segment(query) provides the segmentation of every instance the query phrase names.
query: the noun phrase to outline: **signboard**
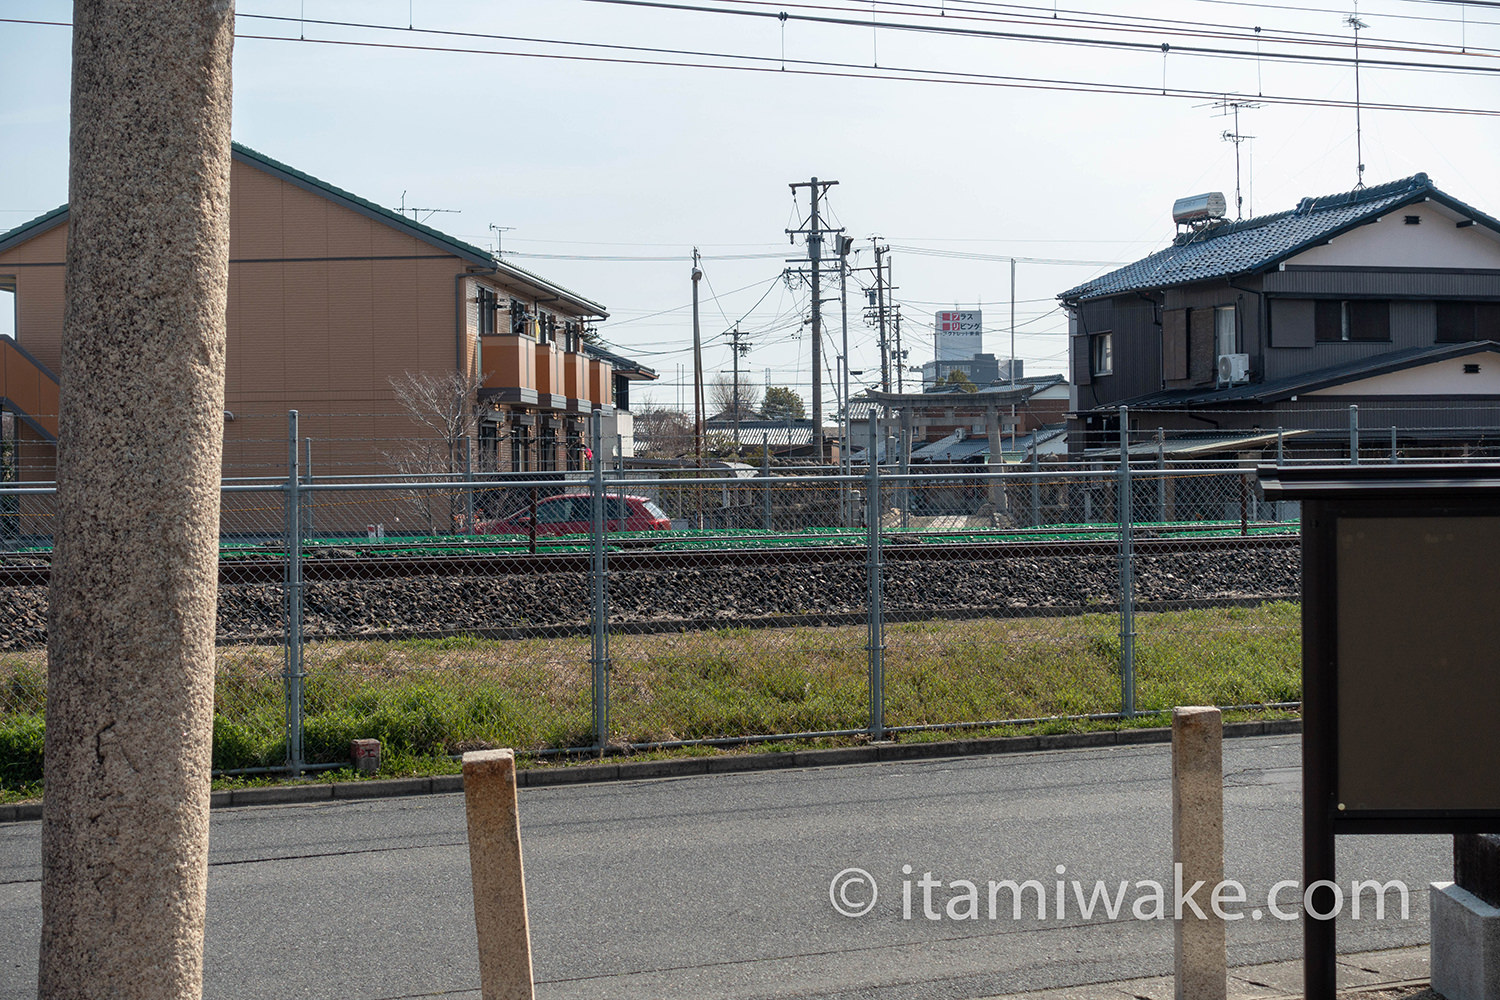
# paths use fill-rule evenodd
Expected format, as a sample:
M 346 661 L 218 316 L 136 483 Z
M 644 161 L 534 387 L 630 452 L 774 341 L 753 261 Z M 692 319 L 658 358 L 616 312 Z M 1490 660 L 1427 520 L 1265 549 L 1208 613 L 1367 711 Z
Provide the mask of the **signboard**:
M 1500 770 L 1490 766 L 1500 755 L 1500 620 L 1494 613 L 1500 602 L 1500 517 L 1453 516 L 1449 517 L 1340 517 L 1335 528 L 1337 589 L 1337 810 L 1347 818 L 1371 814 L 1456 816 L 1476 810 L 1500 810 Z
M 1451 465 L 1263 466 L 1259 471 L 1267 500 L 1300 500 L 1303 574 L 1303 879 L 1314 911 L 1330 914 L 1337 834 L 1472 833 L 1500 830 L 1500 773 L 1492 764 L 1500 750 L 1500 624 L 1495 615 L 1500 593 L 1500 466 L 1464 463 Z M 1334 920 L 1304 920 L 1306 998 L 1333 1000 L 1336 984 Z
M 935 317 L 935 361 L 969 360 L 982 351 L 982 310 L 951 310 L 936 312 Z

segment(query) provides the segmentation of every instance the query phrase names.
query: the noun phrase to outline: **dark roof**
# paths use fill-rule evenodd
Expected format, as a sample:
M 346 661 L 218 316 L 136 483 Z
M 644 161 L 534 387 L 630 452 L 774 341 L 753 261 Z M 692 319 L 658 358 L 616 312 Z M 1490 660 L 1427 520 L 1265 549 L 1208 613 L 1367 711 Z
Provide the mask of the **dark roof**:
M 1292 396 L 1475 353 L 1500 352 L 1500 342 L 1489 341 L 1443 344 L 1389 352 L 1268 382 L 1245 384 L 1222 388 L 1202 387 L 1164 391 L 1099 406 L 1096 410 L 1114 412 L 1120 405 L 1148 409 L 1175 409 L 1208 405 L 1273 403 L 1288 399 Z
M 0 251 L 30 239 L 66 221 L 67 217 L 67 205 L 63 205 L 0 235 Z
M 1305 198 L 1294 210 L 1240 221 L 1219 222 L 1178 235 L 1170 246 L 1143 259 L 1090 280 L 1058 295 L 1065 302 L 1105 297 L 1133 291 L 1163 288 L 1261 271 L 1405 205 L 1433 200 L 1500 233 L 1500 222 L 1438 190 L 1424 172 L 1402 180 L 1328 196 Z
M 231 145 L 234 158 L 253 165 L 281 179 L 418 238 L 431 245 L 467 261 L 529 285 L 542 294 L 567 300 L 579 309 L 604 317 L 608 316 L 605 307 L 563 287 L 505 261 L 486 251 L 324 181 L 236 142 Z M 0 235 L 0 251 L 29 239 L 66 220 L 68 207 L 64 205 Z
M 617 372 L 627 377 L 638 376 L 640 380 L 653 380 L 659 377 L 655 369 L 650 368 L 623 356 L 612 352 L 586 340 L 583 343 L 583 353 L 609 363 L 614 366 Z

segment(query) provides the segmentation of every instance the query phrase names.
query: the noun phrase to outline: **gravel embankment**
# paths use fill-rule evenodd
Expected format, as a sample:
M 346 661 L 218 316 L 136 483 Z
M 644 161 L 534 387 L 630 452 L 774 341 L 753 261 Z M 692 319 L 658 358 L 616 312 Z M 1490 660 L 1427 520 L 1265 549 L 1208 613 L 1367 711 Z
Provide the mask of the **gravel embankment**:
M 305 631 L 309 637 L 426 633 L 489 629 L 576 628 L 587 625 L 590 603 L 587 575 L 542 574 L 530 576 L 422 577 L 308 585 Z M 611 622 L 674 628 L 690 622 L 753 626 L 758 618 L 781 624 L 790 616 L 840 617 L 862 614 L 867 590 L 863 565 L 816 566 L 788 565 L 777 567 L 637 571 L 613 574 L 610 585 Z M 1111 556 L 1025 558 L 983 563 L 941 562 L 890 562 L 883 576 L 884 605 L 890 615 L 907 612 L 958 615 L 992 609 L 1014 612 L 1114 606 L 1118 567 Z M 1137 600 L 1144 603 L 1181 601 L 1229 603 L 1258 598 L 1295 598 L 1300 589 L 1299 551 L 1295 549 L 1157 555 L 1137 552 Z M 281 634 L 283 611 L 279 586 L 229 585 L 220 589 L 218 624 L 221 642 L 265 641 Z M 42 587 L 0 589 L 0 651 L 43 647 L 46 639 L 46 592 Z

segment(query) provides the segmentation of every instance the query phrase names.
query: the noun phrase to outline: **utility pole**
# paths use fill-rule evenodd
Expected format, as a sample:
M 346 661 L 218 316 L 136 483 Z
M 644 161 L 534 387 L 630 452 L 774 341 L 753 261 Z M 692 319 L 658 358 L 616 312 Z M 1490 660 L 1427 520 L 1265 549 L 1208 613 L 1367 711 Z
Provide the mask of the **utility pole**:
M 881 364 L 881 389 L 887 393 L 890 389 L 890 366 L 886 326 L 884 272 L 884 255 L 890 248 L 880 245 L 876 237 L 871 238 L 876 260 L 875 270 L 877 293 L 877 310 Z
M 903 371 L 905 366 L 903 352 L 901 348 L 900 321 L 899 305 L 894 303 L 893 266 L 893 260 L 887 256 L 886 263 L 886 278 L 887 290 L 891 293 L 893 330 L 894 338 L 894 351 L 892 355 L 892 360 L 895 371 L 895 378 L 897 393 L 902 392 L 904 384 Z
M 740 384 L 740 359 L 742 355 L 748 352 L 750 344 L 741 345 L 741 340 L 744 336 L 737 323 L 730 334 L 732 341 L 733 369 L 733 402 L 734 414 L 733 418 L 734 430 L 735 454 L 739 456 L 740 444 L 740 413 L 741 407 Z
M 692 290 L 694 376 L 694 424 L 695 450 L 698 468 L 702 469 L 704 465 L 703 370 L 702 366 L 701 337 L 699 315 L 699 286 L 703 273 L 699 265 L 700 255 L 696 246 L 693 251 Z
M 1008 381 L 1013 389 L 1016 382 L 1015 316 L 1016 294 L 1016 260 L 1013 256 L 1010 260 L 1010 356 L 1008 366 Z
M 822 463 L 823 457 L 821 351 L 821 270 L 823 230 L 820 215 L 820 199 L 829 187 L 836 185 L 838 181 L 820 181 L 814 176 L 809 182 L 789 184 L 794 193 L 799 188 L 806 187 L 810 189 L 811 207 L 809 226 L 804 230 L 788 230 L 789 235 L 805 233 L 807 239 L 812 301 L 811 313 L 812 349 L 812 445 L 816 463 Z M 843 232 L 839 229 L 831 232 Z
M 841 408 L 842 415 L 840 444 L 841 468 L 845 466 L 847 457 L 850 452 L 849 445 L 849 356 L 847 294 L 848 255 L 852 247 L 853 239 L 840 235 L 838 243 L 840 266 L 841 340 L 842 361 L 841 370 L 842 401 Z

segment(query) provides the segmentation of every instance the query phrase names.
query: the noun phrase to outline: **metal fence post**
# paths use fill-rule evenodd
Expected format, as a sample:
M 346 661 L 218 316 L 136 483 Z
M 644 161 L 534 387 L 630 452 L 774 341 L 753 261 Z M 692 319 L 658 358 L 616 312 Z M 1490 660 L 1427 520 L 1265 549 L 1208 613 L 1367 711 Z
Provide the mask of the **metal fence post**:
M 1164 523 L 1168 521 L 1167 484 L 1164 432 L 1164 428 L 1158 428 L 1156 436 L 1157 450 L 1157 505 L 1156 520 Z
M 1393 464 L 1399 462 L 1398 451 L 1398 434 L 1396 425 L 1393 422 L 1390 428 L 1390 459 Z
M 869 728 L 872 741 L 884 739 L 884 694 L 882 572 L 880 524 L 881 520 L 879 470 L 877 458 L 878 427 L 876 421 L 871 419 L 868 459 L 866 510 L 867 530 L 867 593 L 869 688 L 870 701 Z
M 314 516 L 314 505 L 310 493 L 305 502 L 299 504 L 303 520 L 302 536 L 304 540 L 315 536 Z M 304 439 L 304 448 L 305 456 L 303 466 L 301 470 L 302 481 L 306 486 L 311 486 L 313 482 L 312 438 Z
M 465 518 L 462 533 L 474 534 L 474 488 L 466 485 L 464 489 L 465 495 Z M 465 484 L 473 482 L 472 443 L 472 436 L 464 435 L 464 466 L 463 470 Z
M 1030 497 L 1031 523 L 1033 527 L 1041 527 L 1042 521 L 1040 483 L 1040 463 L 1035 431 L 1034 431 L 1030 464 L 1032 476 L 1030 484 Z
M 1277 429 L 1276 466 L 1281 466 L 1284 461 L 1284 428 L 1279 426 Z
M 763 432 L 763 448 L 761 474 L 764 480 L 762 491 L 763 521 L 763 528 L 768 531 L 772 529 L 772 500 L 770 476 L 770 457 L 768 435 Z
M 1359 429 L 1358 406 L 1352 403 L 1349 407 L 1349 436 L 1350 458 L 1351 464 L 1359 464 Z
M 303 741 L 303 694 L 302 627 L 303 607 L 301 489 L 298 462 L 298 411 L 292 409 L 289 413 L 289 460 L 285 499 L 286 566 L 285 571 L 286 629 L 285 671 L 286 765 L 293 777 L 301 776 L 304 764 Z
M 591 415 L 591 440 L 593 455 L 591 491 L 591 527 L 590 538 L 591 560 L 591 633 L 592 639 L 591 662 L 593 724 L 596 749 L 602 752 L 609 740 L 609 723 L 607 589 L 607 571 L 605 535 L 606 517 L 606 501 L 604 479 L 604 458 L 602 454 L 602 414 L 596 410 Z
M 1119 659 L 1121 690 L 1121 715 L 1126 718 L 1134 717 L 1135 709 L 1133 561 L 1132 486 L 1129 456 L 1129 437 L 1128 408 L 1122 405 L 1119 409 L 1120 431 L 1120 447 L 1117 510 L 1119 525 L 1119 590 L 1120 646 Z
M 903 408 L 900 412 L 900 429 L 899 462 L 898 471 L 901 478 L 898 487 L 899 506 L 901 511 L 900 526 L 903 531 L 910 530 L 910 503 L 911 499 L 910 460 L 912 433 L 910 422 L 911 411 Z

